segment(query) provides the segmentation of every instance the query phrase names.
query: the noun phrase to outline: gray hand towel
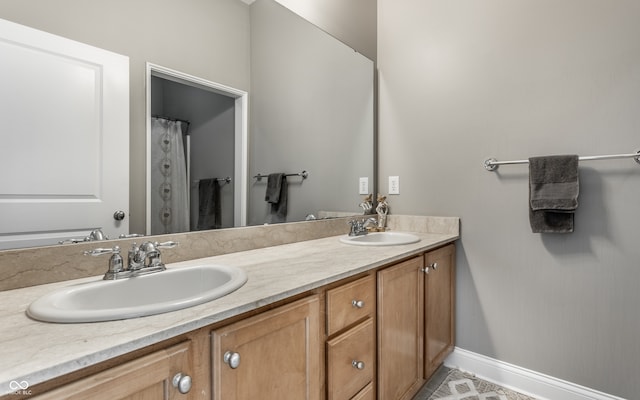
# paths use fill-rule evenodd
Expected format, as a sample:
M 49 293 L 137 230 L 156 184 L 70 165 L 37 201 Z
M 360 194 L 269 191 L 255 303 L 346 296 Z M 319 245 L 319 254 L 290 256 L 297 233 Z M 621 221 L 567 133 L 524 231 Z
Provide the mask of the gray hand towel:
M 217 229 L 221 228 L 221 207 L 220 184 L 218 180 L 214 178 L 210 179 L 201 179 L 199 183 L 199 213 L 197 226 L 197 230 Z
M 273 173 L 268 176 L 267 188 L 264 200 L 270 203 L 270 223 L 278 223 L 286 221 L 287 207 L 287 196 L 288 186 L 286 177 L 284 173 Z
M 281 184 L 286 178 L 283 173 L 273 173 L 268 175 L 267 186 L 265 197 L 265 201 L 274 204 L 278 203 L 279 201 L 281 190 Z
M 532 233 L 569 233 L 574 231 L 574 212 L 578 205 L 579 182 L 578 177 L 578 155 L 563 155 L 561 156 L 533 157 L 529 159 L 529 176 L 530 180 L 529 193 L 529 216 Z

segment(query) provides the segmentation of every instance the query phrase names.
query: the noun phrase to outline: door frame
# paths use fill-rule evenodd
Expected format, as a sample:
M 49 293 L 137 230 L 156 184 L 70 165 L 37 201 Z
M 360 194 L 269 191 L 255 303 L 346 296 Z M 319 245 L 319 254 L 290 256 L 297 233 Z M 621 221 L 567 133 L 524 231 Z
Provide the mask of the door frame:
M 147 62 L 146 67 L 146 166 L 146 233 L 151 234 L 151 178 L 150 174 L 151 146 L 151 80 L 154 76 L 212 92 L 232 98 L 235 102 L 234 107 L 235 120 L 234 127 L 235 147 L 234 184 L 234 226 L 246 226 L 247 222 L 248 160 L 248 92 L 155 64 Z

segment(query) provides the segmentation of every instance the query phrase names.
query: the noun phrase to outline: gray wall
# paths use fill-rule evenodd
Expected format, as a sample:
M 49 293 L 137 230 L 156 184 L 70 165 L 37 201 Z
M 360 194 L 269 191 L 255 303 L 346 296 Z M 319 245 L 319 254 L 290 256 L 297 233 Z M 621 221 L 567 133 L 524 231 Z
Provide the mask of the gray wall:
M 581 162 L 580 202 L 573 234 L 543 235 L 531 233 L 528 220 L 528 171 L 526 166 L 502 166 L 498 172 L 487 172 L 481 165 L 486 156 L 507 160 L 539 155 L 572 153 L 586 155 L 635 152 L 640 146 L 640 5 L 637 1 L 557 0 L 416 1 L 378 0 L 378 59 L 380 86 L 380 188 L 385 192 L 389 174 L 401 176 L 401 194 L 388 199 L 393 213 L 461 216 L 462 238 L 458 251 L 457 346 L 478 353 L 625 398 L 639 398 L 640 347 L 637 342 L 640 329 L 640 248 L 638 241 L 640 166 L 630 160 Z
M 288 208 L 287 221 L 303 220 L 308 213 L 317 214 L 319 210 L 361 212 L 358 206 L 363 196 L 358 193 L 358 177 L 368 177 L 371 191 L 373 180 L 373 62 L 331 37 L 277 3 L 257 0 L 251 7 L 252 30 L 251 35 L 251 136 L 249 144 L 250 176 L 279 172 L 294 173 L 306 170 L 311 174 L 307 180 L 296 177 L 288 178 Z M 249 178 L 249 225 L 268 223 L 269 206 L 264 200 L 267 180 L 258 181 Z
M 307 0 L 303 1 L 297 0 L 275 0 L 287 7 L 345 43 L 371 60 L 375 61 L 377 57 L 376 34 L 377 23 L 376 19 L 377 15 L 376 0 Z
M 128 56 L 130 60 L 130 117 L 131 178 L 130 203 L 130 231 L 135 232 L 145 232 L 145 172 L 146 168 L 145 81 L 146 62 L 157 64 L 205 79 L 248 91 L 250 87 L 249 64 L 249 7 L 238 0 L 188 0 L 161 2 L 150 0 L 129 1 L 125 0 L 102 1 L 94 0 L 31 0 L 27 2 L 20 0 L 2 0 L 0 4 L 0 18 L 19 23 Z

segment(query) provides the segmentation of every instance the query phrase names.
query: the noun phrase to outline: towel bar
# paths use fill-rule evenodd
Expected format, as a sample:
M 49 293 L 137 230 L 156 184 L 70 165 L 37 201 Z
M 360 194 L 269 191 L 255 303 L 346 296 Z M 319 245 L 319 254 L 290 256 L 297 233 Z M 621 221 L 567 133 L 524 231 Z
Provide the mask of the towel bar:
M 224 182 L 228 184 L 229 183 L 232 181 L 230 177 L 227 177 L 223 178 L 214 178 L 219 182 Z M 202 179 L 198 179 L 196 180 L 192 180 L 192 184 L 198 184 L 201 180 Z
M 302 177 L 303 180 L 307 178 L 309 174 L 306 170 L 301 171 L 303 172 L 297 173 L 285 174 L 285 176 L 298 176 Z M 264 175 L 260 173 L 252 177 L 258 181 L 260 181 L 264 178 L 267 178 L 268 176 L 269 175 Z
M 607 155 L 593 156 L 585 156 L 579 157 L 579 161 L 601 160 L 610 159 L 633 158 L 636 162 L 640 164 L 640 149 L 636 153 L 622 154 Z M 488 171 L 495 171 L 499 165 L 523 164 L 527 164 L 530 162 L 527 160 L 519 160 L 503 161 L 499 161 L 494 158 L 487 158 L 483 164 L 484 168 Z

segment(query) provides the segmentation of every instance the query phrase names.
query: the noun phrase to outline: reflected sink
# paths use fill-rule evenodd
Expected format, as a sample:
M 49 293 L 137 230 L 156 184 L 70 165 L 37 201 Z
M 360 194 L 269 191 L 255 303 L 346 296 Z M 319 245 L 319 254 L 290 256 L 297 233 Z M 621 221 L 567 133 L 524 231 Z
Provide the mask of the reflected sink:
M 370 246 L 384 246 L 401 245 L 415 243 L 421 240 L 418 236 L 409 233 L 399 232 L 374 232 L 359 236 L 350 236 L 346 235 L 339 238 L 341 242 L 353 245 Z
M 65 323 L 96 322 L 134 318 L 178 310 L 204 303 L 227 295 L 246 283 L 247 277 L 243 270 L 235 267 L 211 264 L 204 264 L 195 266 L 178 268 L 170 268 L 164 271 L 136 277 L 117 280 L 103 280 L 66 287 L 52 292 L 31 303 L 27 310 L 27 315 L 34 319 L 48 322 Z

